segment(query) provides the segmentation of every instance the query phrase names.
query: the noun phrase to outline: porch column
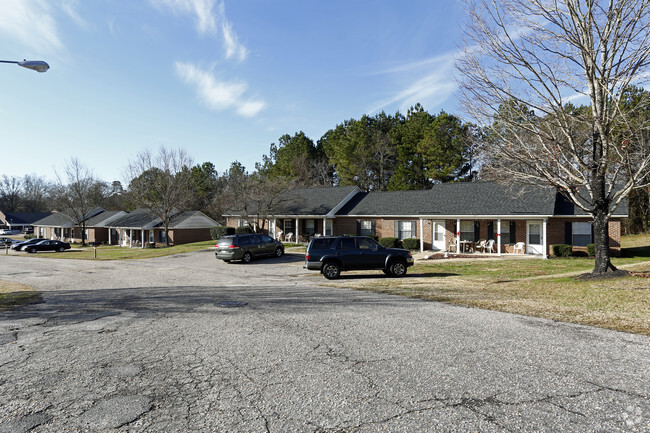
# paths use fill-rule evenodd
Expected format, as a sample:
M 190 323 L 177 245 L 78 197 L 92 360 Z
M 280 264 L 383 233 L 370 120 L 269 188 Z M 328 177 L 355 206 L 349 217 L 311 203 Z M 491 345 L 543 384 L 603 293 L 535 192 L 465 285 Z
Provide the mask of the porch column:
M 423 220 L 421 217 L 419 221 L 420 229 L 419 231 L 420 235 L 420 252 L 423 252 L 424 250 L 424 237 L 423 224 Z
M 501 256 L 501 219 L 498 219 L 497 222 L 497 246 L 498 256 Z
M 129 232 L 129 248 L 132 248 L 133 238 L 133 229 L 130 229 Z
M 327 217 L 323 217 L 323 226 L 322 235 L 325 236 L 327 235 L 326 231 L 327 221 Z
M 543 228 L 542 232 L 543 242 L 542 241 L 543 249 L 543 259 L 548 259 L 548 255 L 547 236 L 547 220 L 548 219 L 544 218 L 543 223 Z
M 295 238 L 295 242 L 298 243 L 299 235 L 299 220 L 297 217 L 295 223 L 295 234 L 294 232 Z
M 269 227 L 269 233 L 275 240 L 276 238 L 276 225 L 277 223 L 276 218 L 273 218 L 271 227 Z M 272 227 L 272 232 L 271 230 Z
M 460 220 L 458 217 L 457 221 L 456 234 L 456 247 L 457 253 L 460 253 Z
M 141 231 L 141 244 L 142 244 L 141 248 L 144 248 L 145 240 L 145 231 L 143 228 Z

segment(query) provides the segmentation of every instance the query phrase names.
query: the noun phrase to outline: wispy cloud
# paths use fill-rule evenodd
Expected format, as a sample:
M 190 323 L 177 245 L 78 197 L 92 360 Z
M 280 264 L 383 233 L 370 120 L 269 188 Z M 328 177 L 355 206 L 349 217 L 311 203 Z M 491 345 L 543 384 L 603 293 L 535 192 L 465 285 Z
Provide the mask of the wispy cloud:
M 204 70 L 197 66 L 189 63 L 176 62 L 175 67 L 177 75 L 186 83 L 194 87 L 198 98 L 205 106 L 212 110 L 220 110 L 234 109 L 237 114 L 246 117 L 253 117 L 265 107 L 265 102 L 261 100 L 246 97 L 247 85 L 245 82 L 228 82 L 219 80 L 209 71 Z
M 78 0 L 65 0 L 62 4 L 62 9 L 76 24 L 84 29 L 88 27 L 87 23 L 81 16 L 77 11 L 78 4 Z
M 457 84 L 454 78 L 454 61 L 459 52 L 450 52 L 439 56 L 397 65 L 373 73 L 370 75 L 387 75 L 397 83 L 407 83 L 402 85 L 396 84 L 393 93 L 382 100 L 375 102 L 369 112 L 373 113 L 395 105 L 402 111 L 406 111 L 411 106 L 417 103 L 421 103 L 426 107 L 439 104 L 451 96 L 457 90 Z
M 167 10 L 178 15 L 188 15 L 193 16 L 195 23 L 195 28 L 198 33 L 202 35 L 217 35 L 221 36 L 226 58 L 234 58 L 241 62 L 248 56 L 248 49 L 238 41 L 238 38 L 225 14 L 225 7 L 223 1 L 219 2 L 216 0 L 150 0 L 150 3 L 159 10 Z
M 16 41 L 29 51 L 39 54 L 49 54 L 63 49 L 63 44 L 61 40 L 55 19 L 49 3 L 43 0 L 3 0 L 0 16 L 0 31 Z

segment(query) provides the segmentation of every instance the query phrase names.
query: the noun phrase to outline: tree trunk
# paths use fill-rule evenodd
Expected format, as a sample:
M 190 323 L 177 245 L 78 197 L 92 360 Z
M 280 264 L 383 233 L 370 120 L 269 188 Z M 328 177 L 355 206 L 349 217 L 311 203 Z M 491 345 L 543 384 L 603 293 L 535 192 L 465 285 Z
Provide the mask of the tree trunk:
M 592 272 L 594 274 L 603 274 L 609 272 L 617 271 L 617 268 L 613 266 L 610 260 L 609 243 L 609 236 L 607 210 L 600 209 L 596 209 L 594 216 L 593 226 L 594 232 L 595 258 L 595 266 Z

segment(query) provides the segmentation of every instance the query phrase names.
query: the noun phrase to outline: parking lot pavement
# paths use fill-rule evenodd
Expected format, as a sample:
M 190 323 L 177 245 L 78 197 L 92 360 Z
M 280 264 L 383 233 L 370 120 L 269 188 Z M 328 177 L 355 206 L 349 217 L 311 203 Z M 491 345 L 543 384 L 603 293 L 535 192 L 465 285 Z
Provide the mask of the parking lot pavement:
M 210 251 L 149 260 L 103 262 L 0 256 L 1 279 L 25 283 L 43 291 L 44 302 L 0 315 L 0 432 L 118 431 L 329 432 L 529 431 L 542 432 L 650 431 L 650 341 L 647 337 L 514 315 L 325 286 L 323 277 L 303 269 L 300 255 L 256 261 L 248 265 L 218 262 Z

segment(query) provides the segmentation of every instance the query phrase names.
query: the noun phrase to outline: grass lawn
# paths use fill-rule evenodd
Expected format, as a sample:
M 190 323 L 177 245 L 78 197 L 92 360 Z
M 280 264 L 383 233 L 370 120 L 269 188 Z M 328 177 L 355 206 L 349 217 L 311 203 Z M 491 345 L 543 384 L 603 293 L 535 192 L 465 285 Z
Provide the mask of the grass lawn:
M 586 258 L 554 258 L 547 260 L 504 260 L 466 259 L 455 261 L 439 260 L 420 262 L 410 269 L 408 277 L 400 279 L 367 279 L 362 278 L 342 279 L 335 284 L 357 289 L 387 293 L 455 304 L 527 315 L 636 333 L 650 335 L 650 235 L 623 237 L 625 257 L 612 259 L 614 266 L 642 275 L 599 279 L 576 279 L 578 275 L 591 272 L 595 260 Z

